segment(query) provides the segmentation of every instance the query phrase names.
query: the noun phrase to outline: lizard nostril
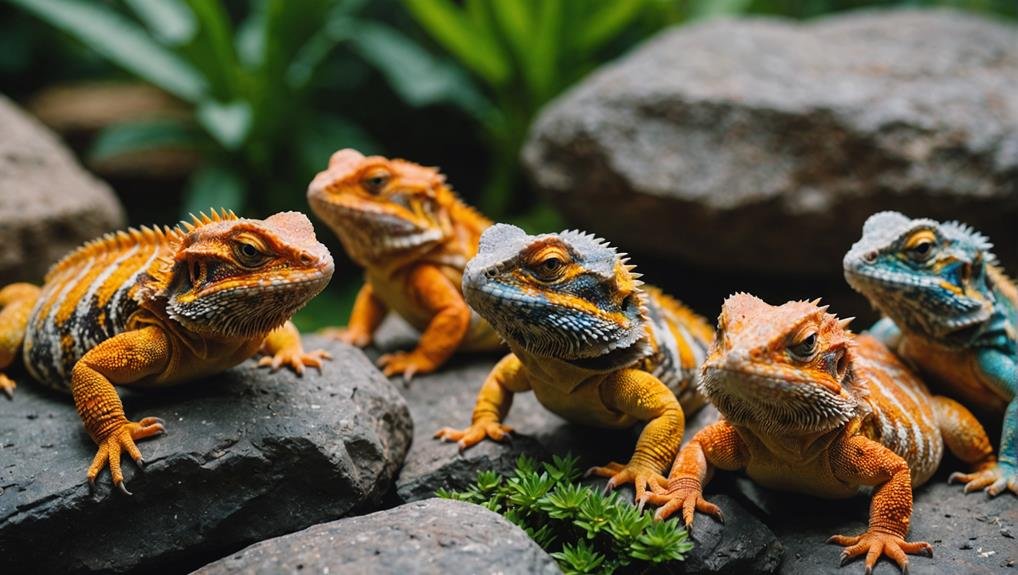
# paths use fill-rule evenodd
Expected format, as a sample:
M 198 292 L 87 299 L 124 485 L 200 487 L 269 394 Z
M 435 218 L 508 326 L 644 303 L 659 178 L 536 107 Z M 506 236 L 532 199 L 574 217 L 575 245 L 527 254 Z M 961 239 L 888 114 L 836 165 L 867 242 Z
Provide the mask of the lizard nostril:
M 863 260 L 868 263 L 874 263 L 877 258 L 877 251 L 868 251 L 863 256 Z
M 304 266 L 310 266 L 314 264 L 314 259 L 310 255 L 306 254 L 302 254 L 299 259 L 300 263 Z

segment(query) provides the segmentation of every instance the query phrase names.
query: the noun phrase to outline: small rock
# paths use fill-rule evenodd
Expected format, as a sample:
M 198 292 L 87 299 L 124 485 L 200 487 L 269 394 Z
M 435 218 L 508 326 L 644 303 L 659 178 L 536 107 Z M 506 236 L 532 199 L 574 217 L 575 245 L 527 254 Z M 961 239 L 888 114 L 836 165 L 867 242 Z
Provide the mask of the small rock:
M 72 155 L 54 134 L 20 110 L 9 100 L 0 95 L 0 183 L 0 268 L 0 287 L 15 281 L 39 281 L 52 263 L 85 241 L 124 226 L 124 216 L 122 207 L 107 185 L 83 170 Z
M 695 518 L 691 534 L 694 546 L 684 563 L 682 573 L 690 574 L 714 574 L 749 575 L 773 573 L 781 563 L 784 555 L 784 548 L 770 529 L 750 513 L 731 496 L 722 494 L 714 495 L 707 491 L 707 499 L 720 507 L 725 520 L 723 524 L 711 517 L 699 515 Z
M 666 30 L 623 58 L 600 69 L 546 107 L 533 126 L 523 152 L 524 165 L 533 180 L 573 224 L 610 239 L 645 261 L 644 254 L 671 258 L 714 271 L 840 278 L 842 256 L 856 239 L 867 216 L 886 208 L 941 220 L 961 219 L 990 236 L 1005 267 L 1018 268 L 1018 194 L 1018 44 L 1014 25 L 950 10 L 873 11 L 843 14 L 801 23 L 770 18 L 719 20 Z
M 500 516 L 480 506 L 462 502 L 433 498 L 362 516 L 320 524 L 298 532 L 258 543 L 195 571 L 198 575 L 328 573 L 449 575 L 458 574 L 555 574 L 560 572 L 554 560 L 519 528 Z
M 311 368 L 302 379 L 285 370 L 272 374 L 249 361 L 222 374 L 192 384 L 143 393 L 120 389 L 128 417 L 160 416 L 167 421 L 167 435 L 138 443 L 147 463 L 143 472 L 125 457 L 123 466 L 132 497 L 113 491 L 107 470 L 99 478 L 95 495 L 90 495 L 84 474 L 95 452 L 69 397 L 48 391 L 18 375 L 20 382 L 14 401 L 0 400 L 0 437 L 12 440 L 0 453 L 0 461 L 17 464 L 0 466 L 0 483 L 7 488 L 0 496 L 0 553 L 7 572 L 181 571 L 191 569 L 251 543 L 353 513 L 371 511 L 387 493 L 409 445 L 413 427 L 405 401 L 357 349 L 309 337 L 308 348 L 325 347 L 334 357 L 321 375 Z M 18 415 L 26 411 L 57 415 L 28 421 Z

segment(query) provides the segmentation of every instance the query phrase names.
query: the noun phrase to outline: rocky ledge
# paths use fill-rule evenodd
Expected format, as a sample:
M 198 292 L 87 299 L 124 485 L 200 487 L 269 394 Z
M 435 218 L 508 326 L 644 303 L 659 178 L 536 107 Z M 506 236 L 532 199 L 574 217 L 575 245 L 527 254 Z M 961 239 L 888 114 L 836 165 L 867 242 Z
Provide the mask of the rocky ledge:
M 328 573 L 415 574 L 490 574 L 519 575 L 560 573 L 555 561 L 519 528 L 497 514 L 477 505 L 441 499 L 428 499 L 368 515 L 317 525 L 299 532 L 258 543 L 196 571 L 197 575 Z
M 415 423 L 414 440 L 395 485 L 399 496 L 408 502 L 428 498 L 440 487 L 458 489 L 470 484 L 479 470 L 492 469 L 508 473 L 521 453 L 539 457 L 570 452 L 580 456 L 583 465 L 601 464 L 609 460 L 626 461 L 637 438 L 636 432 L 608 432 L 569 424 L 542 408 L 531 394 L 517 394 L 507 421 L 518 430 L 511 443 L 484 442 L 460 454 L 455 445 L 434 440 L 431 436 L 440 426 L 466 426 L 479 387 L 498 356 L 459 357 L 441 373 L 416 377 L 411 386 L 402 388 Z M 859 534 L 866 528 L 870 499 L 863 495 L 846 500 L 827 501 L 802 495 L 777 493 L 758 487 L 742 475 L 719 472 L 706 489 L 708 498 L 720 506 L 727 521 L 723 525 L 708 517 L 698 515 L 691 535 L 696 546 L 679 571 L 685 573 L 731 573 L 843 574 L 863 571 L 861 564 L 839 569 L 841 547 L 824 544 L 832 534 Z M 935 546 L 934 558 L 912 557 L 911 574 L 985 574 L 1010 572 L 1018 561 L 1018 549 L 1013 538 L 1018 530 L 1018 505 L 1009 493 L 993 499 L 981 493 L 963 494 L 959 485 L 946 485 L 947 474 L 958 467 L 955 461 L 946 460 L 937 476 L 916 491 L 911 540 L 926 540 Z M 390 322 L 380 342 L 385 349 L 408 346 L 412 337 L 395 322 Z M 718 415 L 709 407 L 688 419 L 686 440 Z M 896 573 L 896 568 L 882 563 L 876 573 Z M 634 497 L 631 489 L 622 490 L 628 498 Z
M 532 129 L 522 157 L 532 179 L 573 224 L 611 239 L 635 254 L 668 257 L 714 271 L 839 278 L 843 254 L 859 235 L 865 218 L 878 210 L 899 209 L 916 216 L 963 220 L 990 235 L 1005 266 L 1018 266 L 1018 237 L 1012 224 L 1018 215 L 1018 44 L 1014 25 L 949 10 L 871 11 L 800 22 L 768 18 L 713 21 L 664 31 L 622 59 L 596 71 L 544 109 Z
M 96 448 L 84 431 L 69 397 L 45 391 L 28 381 L 19 386 L 14 401 L 0 400 L 0 554 L 5 572 L 179 571 L 190 569 L 252 543 L 351 514 L 372 511 L 390 488 L 408 447 L 413 428 L 405 401 L 357 349 L 312 338 L 307 345 L 326 348 L 335 356 L 321 375 L 311 370 L 300 379 L 287 370 L 271 375 L 250 361 L 219 376 L 169 390 L 138 393 L 121 390 L 129 417 L 159 416 L 167 421 L 167 435 L 138 443 L 148 463 L 142 472 L 128 461 L 123 466 L 132 497 L 111 489 L 108 471 L 101 474 L 95 493 L 91 493 L 83 477 Z

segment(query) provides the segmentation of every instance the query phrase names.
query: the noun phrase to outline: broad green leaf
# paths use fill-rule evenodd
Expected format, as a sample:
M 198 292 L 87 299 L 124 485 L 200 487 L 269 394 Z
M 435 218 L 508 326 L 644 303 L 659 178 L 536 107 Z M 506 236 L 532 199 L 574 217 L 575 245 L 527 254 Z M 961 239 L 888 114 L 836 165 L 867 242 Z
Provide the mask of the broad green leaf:
M 97 137 L 89 152 L 90 160 L 101 161 L 123 154 L 142 150 L 172 148 L 192 148 L 201 143 L 201 136 L 195 132 L 193 127 L 178 120 L 167 119 L 115 124 L 104 129 Z
M 437 41 L 464 65 L 492 85 L 499 86 L 508 80 L 510 72 L 509 62 L 492 38 L 474 26 L 464 12 L 448 0 L 404 0 L 405 4 L 421 26 Z
M 181 0 L 124 0 L 125 3 L 157 38 L 165 44 L 172 46 L 184 45 L 192 39 L 197 29 L 197 25 L 194 15 Z
M 203 70 L 216 99 L 229 100 L 240 97 L 237 82 L 238 65 L 234 45 L 233 33 L 228 16 L 220 3 L 207 0 L 186 0 L 200 25 L 197 36 L 184 50 L 194 64 Z
M 79 40 L 114 64 L 163 89 L 189 102 L 195 102 L 202 98 L 207 89 L 206 81 L 193 67 L 152 40 L 142 28 L 103 4 L 78 0 L 10 0 L 10 1 Z
M 599 2 L 593 5 L 598 8 L 592 7 L 586 20 L 579 32 L 576 43 L 577 48 L 584 53 L 592 52 L 623 30 L 645 8 L 645 2 L 641 0 L 632 0 L 628 1 L 615 1 Z
M 188 220 L 188 214 L 208 213 L 209 209 L 230 209 L 238 212 L 243 208 L 244 200 L 247 190 L 243 180 L 237 173 L 223 166 L 211 165 L 200 169 L 192 175 L 185 193 L 182 217 Z
M 248 16 L 238 26 L 234 41 L 234 47 L 240 61 L 247 69 L 254 69 L 260 66 L 264 50 L 265 36 L 266 0 L 252 0 Z
M 236 101 L 228 103 L 222 103 L 211 100 L 199 105 L 196 115 L 199 122 L 218 143 L 228 150 L 235 150 L 242 144 L 249 133 L 251 127 L 252 113 L 250 105 L 243 101 Z
M 423 50 L 410 39 L 395 29 L 387 26 L 366 21 L 357 24 L 350 38 L 353 50 L 380 71 L 397 94 L 411 106 L 420 107 L 442 102 L 452 103 L 478 118 L 484 118 L 491 106 L 469 78 L 456 66 Z
M 563 32 L 562 11 L 563 6 L 561 0 L 545 0 L 540 3 L 534 33 L 534 37 L 531 43 L 526 70 L 529 83 L 535 106 L 542 104 L 555 94 L 555 82 L 558 71 L 558 51 L 561 47 L 559 41 Z
M 502 35 L 508 43 L 520 62 L 526 64 L 529 59 L 527 54 L 528 46 L 535 40 L 534 19 L 529 10 L 530 6 L 522 0 L 506 0 L 489 2 L 490 10 L 498 24 Z M 541 4 L 556 3 L 561 0 L 547 0 Z

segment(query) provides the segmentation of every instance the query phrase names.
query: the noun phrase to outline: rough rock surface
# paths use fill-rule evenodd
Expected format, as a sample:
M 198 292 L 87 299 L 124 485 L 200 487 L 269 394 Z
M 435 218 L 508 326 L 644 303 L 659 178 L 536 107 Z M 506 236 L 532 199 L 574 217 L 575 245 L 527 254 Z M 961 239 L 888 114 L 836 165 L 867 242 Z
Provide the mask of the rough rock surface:
M 860 234 L 864 219 L 877 210 L 898 209 L 911 215 L 964 220 L 989 235 L 1006 267 L 1018 268 L 1018 263 L 1018 135 L 1018 30 L 1012 25 L 947 10 L 857 12 L 804 23 L 765 18 L 710 22 L 666 31 L 622 59 L 594 73 L 542 111 L 522 155 L 531 179 L 576 225 L 605 236 L 632 252 L 671 257 L 714 270 L 839 276 L 842 256 Z
M 442 499 L 428 499 L 368 515 L 317 525 L 301 531 L 259 543 L 204 567 L 194 573 L 204 575 L 237 574 L 349 573 L 368 574 L 428 574 L 441 575 L 464 574 L 551 574 L 560 573 L 553 559 L 515 525 L 481 506 Z
M 350 514 L 371 511 L 386 494 L 408 448 L 413 427 L 404 400 L 357 349 L 310 338 L 308 348 L 325 347 L 335 356 L 321 376 L 311 369 L 302 379 L 285 370 L 272 375 L 249 361 L 216 377 L 167 390 L 136 394 L 121 390 L 128 417 L 160 416 L 167 421 L 168 434 L 138 444 L 148 464 L 143 472 L 127 461 L 124 467 L 131 498 L 111 489 L 108 471 L 101 475 L 93 496 L 83 478 L 96 449 L 83 429 L 70 398 L 45 391 L 29 381 L 19 385 L 14 401 L 0 400 L 0 554 L 5 572 L 165 571 L 174 572 L 194 568 L 254 542 Z
M 70 153 L 50 131 L 22 112 L 6 98 L 0 97 L 0 224 L 0 286 L 15 281 L 36 281 L 42 278 L 49 266 L 66 253 L 83 242 L 124 225 L 123 210 L 108 186 L 84 171 Z

